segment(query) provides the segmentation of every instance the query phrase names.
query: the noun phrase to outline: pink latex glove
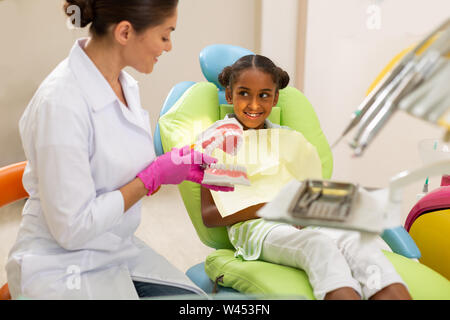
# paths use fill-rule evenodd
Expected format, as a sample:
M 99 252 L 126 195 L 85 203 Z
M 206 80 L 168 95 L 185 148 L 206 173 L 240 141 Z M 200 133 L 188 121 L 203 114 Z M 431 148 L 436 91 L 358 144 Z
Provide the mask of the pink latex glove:
M 186 180 L 194 182 L 200 184 L 204 187 L 209 189 L 215 191 L 229 192 L 234 191 L 234 187 L 228 187 L 212 185 L 204 184 L 200 183 L 203 181 L 205 165 L 218 162 L 216 161 L 218 160 L 214 158 L 207 155 L 194 150 L 194 149 L 189 146 L 186 146 L 179 150 L 182 157 L 184 157 L 190 154 L 192 166 L 189 174 Z
M 204 166 L 218 161 L 214 158 L 191 149 L 187 146 L 181 149 L 175 148 L 168 152 L 158 157 L 146 168 L 136 175 L 144 184 L 144 185 L 149 191 L 147 195 L 154 193 L 162 184 L 178 184 L 185 180 L 195 182 L 200 184 L 203 179 L 204 171 Z M 235 188 L 226 188 L 215 186 L 204 186 L 217 191 L 231 191 Z

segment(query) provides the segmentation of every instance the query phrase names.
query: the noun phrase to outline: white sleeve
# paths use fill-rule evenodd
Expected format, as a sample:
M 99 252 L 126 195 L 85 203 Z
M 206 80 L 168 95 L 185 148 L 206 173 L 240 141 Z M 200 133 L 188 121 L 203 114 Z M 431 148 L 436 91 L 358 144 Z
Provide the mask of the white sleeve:
M 91 129 L 89 121 L 89 115 L 82 104 L 79 108 L 69 108 L 62 103 L 54 103 L 46 101 L 38 109 L 35 136 L 36 146 L 36 168 L 39 182 L 38 186 L 43 212 L 50 231 L 57 242 L 64 248 L 68 250 L 82 249 L 84 244 L 105 232 L 121 221 L 124 210 L 124 202 L 120 191 L 118 190 L 97 195 L 94 181 L 92 177 L 89 156 L 89 148 Z

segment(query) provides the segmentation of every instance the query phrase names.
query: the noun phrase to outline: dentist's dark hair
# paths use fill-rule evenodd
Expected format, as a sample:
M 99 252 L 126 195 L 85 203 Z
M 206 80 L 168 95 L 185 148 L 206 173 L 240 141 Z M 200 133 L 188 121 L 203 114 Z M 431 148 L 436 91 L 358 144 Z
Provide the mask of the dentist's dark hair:
M 242 72 L 247 69 L 254 68 L 258 69 L 272 76 L 272 78 L 277 87 L 277 90 L 283 89 L 289 84 L 290 78 L 287 72 L 280 68 L 276 66 L 274 62 L 268 58 L 264 56 L 260 55 L 246 55 L 237 60 L 233 65 L 225 67 L 219 75 L 218 78 L 219 82 L 222 86 L 226 88 L 228 87 L 232 88 L 234 84 L 239 77 Z
M 64 11 L 66 15 L 72 18 L 73 25 L 79 20 L 79 27 L 83 28 L 90 24 L 90 33 L 94 36 L 101 37 L 107 35 L 109 26 L 125 21 L 129 21 L 135 30 L 139 33 L 149 28 L 163 23 L 165 19 L 173 15 L 178 4 L 178 0 L 79 0 L 66 0 L 64 4 Z M 80 15 L 78 20 L 74 16 L 78 11 Z M 74 6 L 78 6 L 79 10 Z

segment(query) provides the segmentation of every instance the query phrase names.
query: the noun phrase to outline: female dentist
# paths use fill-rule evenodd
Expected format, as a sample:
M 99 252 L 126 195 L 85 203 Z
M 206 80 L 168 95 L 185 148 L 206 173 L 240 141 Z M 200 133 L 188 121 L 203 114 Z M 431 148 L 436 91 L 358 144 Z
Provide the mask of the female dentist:
M 64 6 L 66 12 L 75 12 L 73 4 L 81 10 L 81 28 L 90 25 L 90 37 L 76 41 L 70 53 L 41 84 L 21 118 L 19 125 L 23 146 L 28 162 L 23 178 L 23 184 L 30 196 L 24 207 L 22 220 L 16 241 L 9 255 L 6 268 L 10 291 L 13 298 L 21 296 L 33 299 L 135 299 L 143 297 L 192 293 L 204 294 L 186 276 L 148 246 L 133 235 L 140 222 L 142 196 L 153 194 L 163 184 L 178 184 L 185 180 L 201 183 L 203 175 L 202 164 L 216 161 L 187 147 L 173 150 L 159 157 L 155 156 L 147 112 L 141 107 L 137 82 L 122 69 L 129 65 L 141 73 L 151 73 L 158 57 L 172 48 L 170 37 L 176 26 L 178 0 L 67 0 Z M 226 189 L 208 186 L 216 190 L 231 191 Z

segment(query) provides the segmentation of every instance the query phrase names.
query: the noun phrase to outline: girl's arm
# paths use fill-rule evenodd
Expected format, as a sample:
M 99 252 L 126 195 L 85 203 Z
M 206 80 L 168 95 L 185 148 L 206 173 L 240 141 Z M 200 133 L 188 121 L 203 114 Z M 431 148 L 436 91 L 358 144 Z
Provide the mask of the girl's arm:
M 232 225 L 238 222 L 259 218 L 255 213 L 266 204 L 264 203 L 255 205 L 244 209 L 226 217 L 222 217 L 217 208 L 210 192 L 207 188 L 201 187 L 201 206 L 202 220 L 206 227 L 219 227 Z

